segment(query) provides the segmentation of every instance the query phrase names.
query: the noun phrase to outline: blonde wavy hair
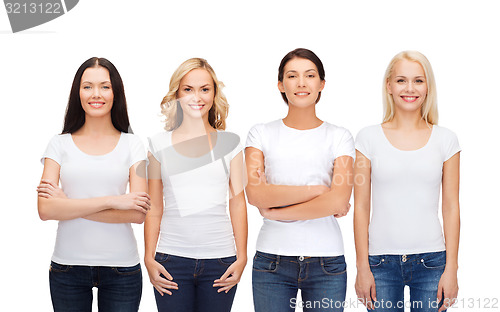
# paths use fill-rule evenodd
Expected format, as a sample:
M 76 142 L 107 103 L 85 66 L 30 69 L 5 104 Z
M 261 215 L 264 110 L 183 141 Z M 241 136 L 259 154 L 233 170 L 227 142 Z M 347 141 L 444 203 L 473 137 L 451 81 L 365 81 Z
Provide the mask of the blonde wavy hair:
M 421 115 L 423 120 L 430 124 L 437 124 L 438 122 L 437 97 L 435 79 L 431 65 L 427 58 L 421 53 L 417 51 L 403 51 L 394 56 L 387 68 L 384 76 L 383 85 L 383 106 L 384 114 L 383 123 L 391 121 L 394 117 L 395 112 L 393 96 L 387 92 L 387 84 L 393 72 L 394 65 L 399 61 L 404 59 L 419 63 L 422 67 L 425 73 L 427 88 L 427 96 L 421 108 Z
M 164 130 L 171 131 L 179 127 L 183 120 L 183 112 L 177 96 L 181 79 L 193 69 L 204 69 L 209 72 L 213 80 L 215 93 L 213 104 L 209 112 L 208 120 L 210 125 L 214 128 L 220 130 L 225 130 L 226 124 L 225 120 L 226 120 L 228 113 L 229 105 L 225 96 L 222 91 L 224 84 L 218 80 L 213 69 L 204 58 L 191 58 L 181 64 L 172 75 L 169 86 L 169 91 L 160 104 L 161 108 L 161 113 L 166 117 Z

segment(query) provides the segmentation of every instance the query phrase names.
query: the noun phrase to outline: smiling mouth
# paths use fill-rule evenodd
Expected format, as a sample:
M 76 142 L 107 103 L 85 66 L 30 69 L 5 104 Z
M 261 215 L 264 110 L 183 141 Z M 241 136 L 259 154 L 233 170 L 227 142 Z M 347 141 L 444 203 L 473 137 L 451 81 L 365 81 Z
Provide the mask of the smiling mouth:
M 195 110 L 200 110 L 206 105 L 204 104 L 189 104 L 188 106 Z
M 100 107 L 104 106 L 105 103 L 103 102 L 90 102 L 89 105 L 94 108 L 102 108 Z
M 293 94 L 297 95 L 295 96 L 307 96 L 311 93 L 305 92 L 298 92 Z
M 419 98 L 416 96 L 401 96 L 402 99 L 406 102 L 410 103 L 414 102 Z

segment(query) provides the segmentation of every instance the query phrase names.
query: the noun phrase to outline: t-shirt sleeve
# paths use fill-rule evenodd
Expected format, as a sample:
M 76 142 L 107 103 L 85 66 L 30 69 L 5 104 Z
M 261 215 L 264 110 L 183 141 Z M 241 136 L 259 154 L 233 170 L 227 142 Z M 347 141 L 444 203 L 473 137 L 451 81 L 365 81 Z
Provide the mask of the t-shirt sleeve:
M 457 153 L 461 151 L 461 150 L 458 139 L 455 133 L 451 131 L 446 129 L 446 135 L 445 139 L 443 143 L 443 154 L 444 158 L 443 162 L 447 161 L 449 159 Z
M 55 161 L 60 165 L 61 165 L 62 155 L 62 141 L 61 143 L 62 138 L 61 135 L 54 135 L 49 142 L 47 147 L 41 159 L 41 163 L 44 164 L 45 158 L 49 158 Z
M 129 141 L 130 158 L 129 167 L 133 166 L 136 163 L 143 160 L 146 160 L 147 156 L 145 150 L 142 140 L 136 135 L 131 135 Z
M 263 152 L 263 146 L 262 142 L 263 136 L 263 124 L 258 124 L 253 127 L 250 130 L 248 134 L 246 143 L 245 147 L 253 147 L 258 149 Z
M 355 159 L 355 151 L 354 142 L 353 138 L 351 134 L 348 130 L 344 128 L 340 128 L 339 135 L 340 138 L 337 143 L 335 148 L 334 155 L 334 159 L 335 159 L 342 156 L 349 156 Z
M 355 149 L 357 150 L 370 160 L 371 160 L 370 146 L 369 144 L 368 133 L 367 129 L 362 129 L 358 134 L 356 138 L 355 145 Z

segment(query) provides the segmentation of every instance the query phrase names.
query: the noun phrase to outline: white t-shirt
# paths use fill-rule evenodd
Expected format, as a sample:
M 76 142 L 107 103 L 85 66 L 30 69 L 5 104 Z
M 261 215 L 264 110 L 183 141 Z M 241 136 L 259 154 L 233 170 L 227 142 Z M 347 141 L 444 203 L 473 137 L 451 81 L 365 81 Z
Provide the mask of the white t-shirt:
M 280 119 L 266 124 L 257 124 L 250 130 L 245 147 L 255 147 L 264 153 L 265 173 L 268 183 L 278 185 L 321 185 L 330 186 L 332 180 L 334 160 L 338 157 L 345 156 L 355 157 L 354 141 L 349 131 L 344 128 L 333 125 L 326 122 L 315 128 L 306 130 L 299 130 L 288 127 Z M 330 216 L 311 220 L 285 221 L 275 221 L 264 218 L 257 242 L 257 251 L 288 256 L 338 256 L 344 253 L 341 231 L 335 217 Z
M 42 158 L 42 164 L 47 157 L 60 164 L 60 180 L 62 189 L 69 199 L 79 199 L 121 195 L 125 194 L 129 180 L 129 168 L 139 161 L 146 159 L 145 149 L 140 138 L 132 134 L 121 133 L 119 141 L 115 148 L 109 153 L 97 156 L 83 153 L 75 144 L 70 134 L 56 135 L 52 138 Z M 135 237 L 130 223 L 115 224 L 92 221 L 81 218 L 71 220 L 59 221 L 55 246 L 52 261 L 62 264 L 71 265 L 106 266 L 133 266 L 140 262 Z
M 356 149 L 371 161 L 372 216 L 369 228 L 369 255 L 394 254 L 411 254 L 441 251 L 445 250 L 445 246 L 440 222 L 438 218 L 438 210 L 442 176 L 443 163 L 461 150 L 456 135 L 448 129 L 434 125 L 429 139 L 426 145 L 418 150 L 410 151 L 403 151 L 396 148 L 389 142 L 384 133 L 381 124 L 363 128 L 356 137 Z
M 160 237 L 157 251 L 168 254 L 197 259 L 207 259 L 227 257 L 236 255 L 235 244 L 232 225 L 227 212 L 227 201 L 229 184 L 230 162 L 242 150 L 239 137 L 235 134 L 219 130 L 214 138 L 216 142 L 212 150 L 208 153 L 199 157 L 187 157 L 179 153 L 172 143 L 172 131 L 159 133 L 149 138 L 149 151 L 161 165 L 161 176 L 163 185 L 164 207 L 160 230 Z

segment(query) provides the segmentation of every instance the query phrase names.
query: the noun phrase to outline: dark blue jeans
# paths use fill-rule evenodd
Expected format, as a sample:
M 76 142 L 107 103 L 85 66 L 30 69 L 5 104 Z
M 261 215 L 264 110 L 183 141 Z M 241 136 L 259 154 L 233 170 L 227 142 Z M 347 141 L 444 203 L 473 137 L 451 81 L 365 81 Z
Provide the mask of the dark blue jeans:
M 283 256 L 265 253 L 257 251 L 254 257 L 252 277 L 254 305 L 256 312 L 294 312 L 296 306 L 301 306 L 304 312 L 315 311 L 343 311 L 346 292 L 346 284 L 347 280 L 346 267 L 344 256 L 328 257 L 313 257 Z M 302 303 L 296 300 L 298 289 L 301 289 Z
M 369 256 L 370 268 L 375 280 L 377 302 L 374 303 L 377 312 L 385 311 L 396 312 L 403 312 L 405 306 L 410 308 L 411 312 L 437 312 L 440 305 L 436 302 L 438 286 L 442 274 L 443 274 L 446 262 L 446 251 L 438 252 L 404 255 L 385 255 Z M 410 291 L 410 301 L 404 302 L 404 287 L 409 285 Z
M 178 290 L 172 290 L 172 295 L 165 294 L 161 296 L 158 291 L 154 290 L 158 311 L 179 312 L 230 312 L 236 291 L 236 285 L 227 293 L 223 292 L 217 293 L 218 288 L 213 287 L 214 281 L 222 276 L 232 263 L 236 261 L 236 256 L 212 259 L 194 259 L 160 253 L 156 253 L 155 260 L 164 266 L 178 285 Z
M 137 312 L 139 307 L 142 293 L 142 274 L 140 264 L 130 267 L 75 266 L 71 265 L 62 265 L 51 261 L 49 277 L 52 303 L 55 312 L 88 312 L 92 311 L 92 307 L 93 295 L 92 291 L 93 287 L 98 287 L 98 310 L 101 312 Z

